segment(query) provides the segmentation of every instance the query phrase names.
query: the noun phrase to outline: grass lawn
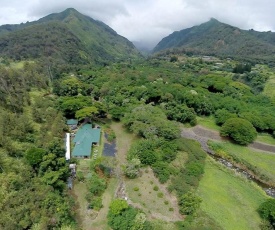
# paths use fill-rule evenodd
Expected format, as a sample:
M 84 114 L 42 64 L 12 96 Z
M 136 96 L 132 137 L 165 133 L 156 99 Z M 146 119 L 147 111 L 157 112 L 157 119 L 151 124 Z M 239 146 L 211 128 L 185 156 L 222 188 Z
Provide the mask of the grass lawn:
M 274 170 L 275 154 L 263 152 L 252 150 L 250 148 L 233 144 L 228 142 L 224 143 L 218 143 L 227 154 L 236 156 L 241 159 L 251 164 L 252 165 L 257 167 L 261 174 L 265 175 L 272 180 L 273 183 L 275 183 L 275 175 Z
M 203 200 L 200 208 L 205 212 L 220 225 L 223 229 L 230 230 L 260 229 L 259 224 L 260 226 L 261 219 L 256 211 L 259 206 L 267 197 L 261 189 L 255 185 L 238 176 L 234 175 L 232 172 L 215 162 L 211 159 L 207 157 L 204 175 L 200 182 L 198 190 L 198 194 Z
M 272 145 L 275 145 L 275 138 L 274 138 L 269 134 L 265 133 L 261 133 L 257 135 L 257 137 L 256 141 L 261 142 Z
M 197 117 L 198 124 L 204 127 L 218 131 L 220 131 L 221 127 L 217 125 L 216 125 L 214 116 L 210 116 L 206 117 L 205 116 L 201 117 Z
M 180 229 L 176 226 L 176 224 L 172 222 L 167 222 L 160 220 L 154 219 L 156 220 L 152 220 L 150 221 L 153 228 L 153 230 L 176 230 Z

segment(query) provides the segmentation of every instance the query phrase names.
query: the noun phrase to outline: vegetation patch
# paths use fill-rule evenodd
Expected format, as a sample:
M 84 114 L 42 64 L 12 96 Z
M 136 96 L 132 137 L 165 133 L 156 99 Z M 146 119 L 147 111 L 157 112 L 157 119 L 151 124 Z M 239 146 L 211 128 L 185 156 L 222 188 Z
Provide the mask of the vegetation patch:
M 250 183 L 244 179 L 234 174 L 209 158 L 206 161 L 205 173 L 198 188 L 198 195 L 202 198 L 201 209 L 209 215 L 213 219 L 224 229 L 260 229 L 261 218 L 257 212 L 257 210 L 260 205 L 266 198 L 266 196 L 262 190 L 254 184 Z
M 218 153 L 216 154 L 221 154 L 221 156 L 226 158 L 230 160 L 230 159 L 236 162 L 244 165 L 258 176 L 265 181 L 270 182 L 274 184 L 275 182 L 274 167 L 275 155 L 271 153 L 264 152 L 258 151 L 253 150 L 247 147 L 241 146 L 227 142 L 225 143 L 221 143 L 209 142 L 211 147 Z
M 143 204 L 142 209 L 146 215 L 151 216 L 152 213 L 154 213 L 158 216 L 165 216 L 173 221 L 175 213 L 173 212 L 169 212 L 169 206 L 163 204 L 164 200 L 173 205 L 172 196 L 167 196 L 165 192 L 160 189 L 163 186 L 157 185 L 153 185 L 149 182 L 154 181 L 154 184 L 159 183 L 152 172 L 152 169 L 147 173 L 142 173 L 141 177 L 134 179 L 129 179 L 125 181 L 126 191 L 128 195 L 130 200 L 137 204 Z M 138 186 L 139 189 L 138 192 L 131 192 Z

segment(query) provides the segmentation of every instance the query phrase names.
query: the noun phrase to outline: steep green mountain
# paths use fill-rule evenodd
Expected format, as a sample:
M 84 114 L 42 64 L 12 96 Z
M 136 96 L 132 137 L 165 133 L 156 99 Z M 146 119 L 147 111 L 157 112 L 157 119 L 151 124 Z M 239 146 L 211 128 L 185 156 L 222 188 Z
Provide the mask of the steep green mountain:
M 112 29 L 102 22 L 93 19 L 80 13 L 74 9 L 70 8 L 62 12 L 49 15 L 36 21 L 18 25 L 4 25 L 0 27 L 0 55 L 19 60 L 26 58 L 32 58 L 49 57 L 60 60 L 66 63 L 72 63 L 77 64 L 93 62 L 105 62 L 140 57 L 140 54 L 133 44 L 125 38 L 119 35 Z
M 190 52 L 195 54 L 214 55 L 222 57 L 229 57 L 248 60 L 259 60 L 272 61 L 275 56 L 275 33 L 269 32 L 259 32 L 252 30 L 247 31 L 222 23 L 215 19 L 211 19 L 211 20 L 203 24 L 179 31 L 174 32 L 161 40 L 153 50 L 154 53 L 173 48 L 175 52 Z

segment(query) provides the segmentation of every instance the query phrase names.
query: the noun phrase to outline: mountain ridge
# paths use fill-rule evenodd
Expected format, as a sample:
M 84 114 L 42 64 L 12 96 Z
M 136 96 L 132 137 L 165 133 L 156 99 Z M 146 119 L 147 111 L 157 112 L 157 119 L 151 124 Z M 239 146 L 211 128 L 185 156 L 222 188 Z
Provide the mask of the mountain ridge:
M 185 51 L 187 50 L 196 54 L 211 55 L 223 57 L 230 57 L 239 59 L 241 58 L 255 60 L 263 60 L 270 61 L 274 58 L 275 52 L 275 33 L 271 32 L 260 32 L 253 30 L 243 30 L 238 28 L 218 21 L 217 19 L 212 18 L 207 22 L 182 30 L 173 32 L 173 33 L 165 37 L 157 44 L 153 50 L 153 53 L 155 53 L 169 49 L 173 49 L 180 52 L 180 50 Z
M 0 55 L 15 59 L 26 58 L 48 57 L 49 56 L 60 59 L 63 62 L 78 64 L 96 62 L 102 63 L 110 61 L 132 58 L 138 58 L 142 56 L 132 43 L 124 37 L 119 34 L 107 25 L 102 22 L 80 13 L 73 8 L 69 8 L 64 11 L 48 15 L 36 21 L 12 25 L 4 25 L 0 26 Z M 63 30 L 63 34 L 58 33 L 56 26 Z M 61 37 L 55 37 L 56 32 Z M 73 47 L 68 46 L 73 41 Z M 50 48 L 51 52 L 44 52 Z M 71 54 L 68 54 L 68 50 L 71 50 Z M 36 44 L 35 48 L 32 44 Z M 74 59 L 71 55 L 75 55 Z M 27 35 L 25 31 L 28 31 Z

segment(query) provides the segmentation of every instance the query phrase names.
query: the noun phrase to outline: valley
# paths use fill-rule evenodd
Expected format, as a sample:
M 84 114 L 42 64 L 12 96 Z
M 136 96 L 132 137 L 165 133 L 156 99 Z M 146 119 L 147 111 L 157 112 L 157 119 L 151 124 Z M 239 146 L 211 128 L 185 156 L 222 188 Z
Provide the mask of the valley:
M 173 33 L 162 40 L 148 57 L 143 57 L 130 41 L 119 35 L 107 25 L 70 8 L 62 12 L 49 15 L 36 21 L 15 25 L 0 26 L 0 155 L 0 229 L 63 230 L 179 230 L 208 229 L 215 230 L 256 229 L 269 230 L 274 228 L 275 166 L 275 115 L 273 44 L 269 39 L 274 34 L 240 30 L 213 19 L 201 25 Z M 227 47 L 216 47 L 215 53 L 208 52 L 218 43 L 213 37 L 223 36 Z M 67 132 L 70 137 L 71 155 L 65 158 L 65 138 Z M 238 30 L 241 38 L 237 42 L 231 33 Z M 235 51 L 244 45 L 244 40 L 251 45 L 244 46 L 242 54 Z M 67 126 L 68 120 L 77 122 Z M 206 48 L 205 42 L 211 44 Z

